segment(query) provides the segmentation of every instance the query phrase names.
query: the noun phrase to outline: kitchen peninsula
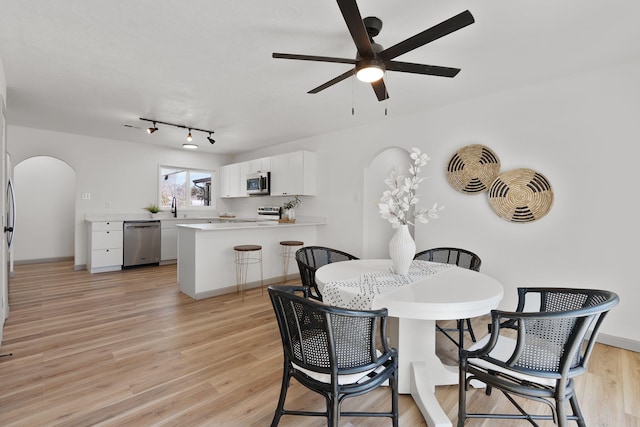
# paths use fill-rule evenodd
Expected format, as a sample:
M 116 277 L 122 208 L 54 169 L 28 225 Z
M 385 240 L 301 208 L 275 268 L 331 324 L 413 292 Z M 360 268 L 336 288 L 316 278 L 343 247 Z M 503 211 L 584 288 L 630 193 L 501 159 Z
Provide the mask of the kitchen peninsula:
M 279 282 L 282 277 L 282 266 L 280 240 L 301 240 L 308 246 L 316 244 L 318 227 L 327 224 L 324 220 L 318 219 L 298 220 L 294 223 L 281 223 L 275 221 L 244 223 L 182 224 L 178 225 L 178 279 L 180 291 L 197 300 L 213 296 L 236 291 L 236 276 L 234 246 L 239 245 L 253 244 L 262 245 L 264 284 Z M 258 266 L 250 265 L 248 270 L 247 279 L 249 286 L 259 286 L 260 275 Z M 297 267 L 289 267 L 289 275 L 297 271 Z

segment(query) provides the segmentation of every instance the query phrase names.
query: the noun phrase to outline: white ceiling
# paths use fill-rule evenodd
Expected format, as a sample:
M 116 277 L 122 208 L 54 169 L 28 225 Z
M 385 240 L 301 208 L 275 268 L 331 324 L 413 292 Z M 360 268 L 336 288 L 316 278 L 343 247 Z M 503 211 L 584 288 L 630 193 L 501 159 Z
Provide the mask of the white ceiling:
M 477 22 L 396 59 L 403 61 L 462 68 L 455 79 L 390 72 L 384 77 L 391 99 L 379 103 L 369 85 L 350 78 L 314 96 L 305 92 L 348 70 L 349 65 L 273 59 L 272 52 L 342 57 L 355 57 L 355 48 L 336 3 L 332 0 L 135 0 L 0 0 L 0 52 L 8 85 L 8 124 L 179 148 L 187 131 L 159 125 L 160 131 L 150 136 L 143 130 L 150 124 L 137 120 L 142 117 L 215 131 L 216 145 L 209 145 L 203 133 L 194 133 L 194 140 L 204 152 L 231 154 L 385 119 L 385 108 L 391 118 L 458 101 L 640 57 L 640 2 L 635 0 L 496 0 L 486 1 L 416 0 L 359 0 L 361 16 L 378 16 L 385 23 L 376 41 L 386 48 L 469 8 Z

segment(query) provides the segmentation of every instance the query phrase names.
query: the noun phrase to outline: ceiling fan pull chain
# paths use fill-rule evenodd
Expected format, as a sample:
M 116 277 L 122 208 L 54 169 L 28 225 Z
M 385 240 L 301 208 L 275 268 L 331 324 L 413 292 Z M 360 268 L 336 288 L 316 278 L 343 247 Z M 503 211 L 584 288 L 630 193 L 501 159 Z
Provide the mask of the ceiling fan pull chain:
M 355 94 L 355 79 L 351 79 L 352 83 L 352 107 L 351 112 L 353 117 L 355 114 L 355 105 L 354 107 L 355 100 L 354 102 Z

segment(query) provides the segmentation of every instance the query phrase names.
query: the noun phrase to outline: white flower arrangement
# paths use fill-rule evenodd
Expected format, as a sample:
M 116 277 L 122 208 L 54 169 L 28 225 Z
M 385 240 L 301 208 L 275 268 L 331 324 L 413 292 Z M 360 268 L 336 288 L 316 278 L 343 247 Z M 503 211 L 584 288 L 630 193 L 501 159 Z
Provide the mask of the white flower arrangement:
M 445 208 L 444 206 L 440 207 L 435 203 L 432 208 L 427 209 L 423 208 L 421 209 L 415 208 L 419 200 L 416 194 L 419 185 L 424 179 L 419 176 L 420 168 L 426 165 L 430 158 L 418 148 L 412 148 L 413 152 L 409 155 L 413 161 L 408 171 L 410 176 L 399 175 L 395 168 L 390 173 L 388 178 L 384 181 L 390 189 L 383 192 L 379 205 L 379 211 L 382 218 L 388 220 L 394 229 L 402 225 L 415 225 L 413 221 L 417 221 L 421 223 L 428 223 L 430 219 L 438 218 L 438 212 Z M 414 207 L 413 215 L 409 215 L 410 209 Z

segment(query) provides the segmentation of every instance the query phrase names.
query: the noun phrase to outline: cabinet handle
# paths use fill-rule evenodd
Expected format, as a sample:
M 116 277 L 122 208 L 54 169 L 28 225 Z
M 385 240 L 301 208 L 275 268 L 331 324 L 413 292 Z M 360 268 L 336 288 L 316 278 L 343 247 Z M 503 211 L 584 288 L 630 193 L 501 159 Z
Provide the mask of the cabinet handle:
M 109 231 L 105 232 L 108 234 L 111 232 Z

